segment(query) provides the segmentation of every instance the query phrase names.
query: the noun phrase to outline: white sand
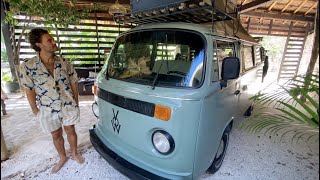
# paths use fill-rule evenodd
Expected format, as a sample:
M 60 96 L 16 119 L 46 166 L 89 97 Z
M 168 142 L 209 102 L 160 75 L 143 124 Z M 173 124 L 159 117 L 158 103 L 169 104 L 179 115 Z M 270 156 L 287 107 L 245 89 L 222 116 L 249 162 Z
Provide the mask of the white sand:
M 60 171 L 55 175 L 50 174 L 51 169 L 58 158 L 49 134 L 42 133 L 38 123 L 35 120 L 30 110 L 25 98 L 19 100 L 16 95 L 9 95 L 11 99 L 6 102 L 8 111 L 8 116 L 2 116 L 1 123 L 6 142 L 11 158 L 1 163 L 1 179 L 37 179 L 41 180 L 54 179 L 68 180 L 97 179 L 128 179 L 109 165 L 95 150 L 90 143 L 88 130 L 97 121 L 91 111 L 91 105 L 93 101 L 93 96 L 81 97 L 80 108 L 81 106 L 81 123 L 77 126 L 79 150 L 86 159 L 85 163 L 81 165 L 70 159 Z M 312 142 L 296 144 L 292 144 L 287 142 L 279 142 L 266 137 L 249 134 L 238 128 L 238 122 L 237 121 L 230 137 L 230 142 L 226 156 L 221 169 L 215 174 L 204 174 L 201 179 L 229 179 L 233 180 L 266 179 L 285 179 L 283 180 L 319 179 L 319 142 Z M 69 150 L 68 142 L 65 147 Z

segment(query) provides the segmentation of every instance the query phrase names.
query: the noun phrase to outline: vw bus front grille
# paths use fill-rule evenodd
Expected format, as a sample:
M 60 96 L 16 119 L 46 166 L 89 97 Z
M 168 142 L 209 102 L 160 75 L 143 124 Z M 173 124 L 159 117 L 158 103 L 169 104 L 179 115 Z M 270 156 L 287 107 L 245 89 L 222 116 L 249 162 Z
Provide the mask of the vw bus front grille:
M 106 91 L 102 89 L 98 88 L 97 91 L 97 96 L 102 99 L 114 105 L 121 107 L 125 109 L 139 113 L 145 115 L 152 117 L 154 116 L 154 114 L 155 104 L 138 100 L 133 99 L 122 96 Z

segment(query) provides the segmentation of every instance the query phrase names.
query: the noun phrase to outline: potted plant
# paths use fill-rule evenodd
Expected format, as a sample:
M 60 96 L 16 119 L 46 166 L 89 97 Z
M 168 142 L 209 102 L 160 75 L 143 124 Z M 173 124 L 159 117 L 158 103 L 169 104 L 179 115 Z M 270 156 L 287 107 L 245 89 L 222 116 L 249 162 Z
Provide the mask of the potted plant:
M 1 72 L 1 82 L 3 82 L 4 88 L 7 92 L 17 92 L 15 91 L 19 90 L 19 85 L 18 81 L 14 81 L 10 72 L 11 71 L 4 71 L 6 72 Z

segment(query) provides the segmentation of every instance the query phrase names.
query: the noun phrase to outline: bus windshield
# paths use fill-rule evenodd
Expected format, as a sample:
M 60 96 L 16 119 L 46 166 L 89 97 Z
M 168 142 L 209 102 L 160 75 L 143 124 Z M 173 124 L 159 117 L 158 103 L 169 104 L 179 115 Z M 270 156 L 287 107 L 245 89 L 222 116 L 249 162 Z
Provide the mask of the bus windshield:
M 139 84 L 146 84 L 154 86 L 179 87 L 199 87 L 202 83 L 204 75 L 205 45 L 204 38 L 200 35 L 196 33 L 178 30 L 151 30 L 147 31 L 142 31 L 126 34 L 118 38 L 109 58 L 107 72 L 109 76 L 107 77 Z

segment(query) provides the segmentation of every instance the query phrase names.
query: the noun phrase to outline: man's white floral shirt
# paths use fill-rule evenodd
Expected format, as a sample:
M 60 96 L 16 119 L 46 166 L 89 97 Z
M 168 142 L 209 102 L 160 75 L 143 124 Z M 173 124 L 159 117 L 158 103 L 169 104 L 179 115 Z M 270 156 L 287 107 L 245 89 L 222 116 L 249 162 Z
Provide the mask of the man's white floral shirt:
M 78 80 L 77 74 L 70 62 L 62 58 L 55 56 L 54 70 L 54 77 L 51 76 L 46 68 L 39 58 L 39 55 L 34 57 L 26 60 L 20 65 L 20 77 L 22 85 L 30 90 L 34 89 L 36 93 L 37 97 L 37 101 L 39 108 L 46 111 L 46 112 L 57 113 L 61 112 L 61 108 L 65 108 L 67 111 L 71 111 L 77 109 L 78 107 L 77 103 L 75 102 L 71 88 L 71 84 L 76 83 Z

